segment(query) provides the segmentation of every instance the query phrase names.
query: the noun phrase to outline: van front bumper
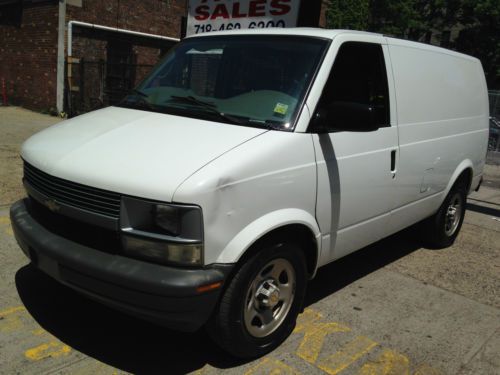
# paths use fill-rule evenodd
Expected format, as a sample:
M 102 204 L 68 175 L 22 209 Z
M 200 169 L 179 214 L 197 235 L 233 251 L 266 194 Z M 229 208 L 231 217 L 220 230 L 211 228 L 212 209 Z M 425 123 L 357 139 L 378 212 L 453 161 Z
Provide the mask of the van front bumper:
M 133 315 L 177 330 L 188 331 L 195 331 L 207 322 L 218 301 L 221 288 L 202 293 L 196 291 L 200 287 L 215 283 L 224 282 L 233 265 L 214 265 L 199 269 L 184 269 L 149 263 L 115 254 L 106 253 L 80 244 L 50 232 L 31 215 L 28 208 L 29 201 L 22 200 L 15 203 L 9 211 L 13 230 L 20 247 L 36 267 L 60 282 L 87 295 L 92 298 L 117 309 Z

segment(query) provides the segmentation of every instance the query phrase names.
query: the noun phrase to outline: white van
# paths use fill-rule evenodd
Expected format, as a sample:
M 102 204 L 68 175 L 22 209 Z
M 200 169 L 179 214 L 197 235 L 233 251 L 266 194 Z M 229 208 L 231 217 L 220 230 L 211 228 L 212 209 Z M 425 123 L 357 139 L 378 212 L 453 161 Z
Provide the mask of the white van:
M 478 59 L 439 48 L 363 32 L 299 29 L 237 30 L 191 37 L 178 44 L 121 104 L 70 119 L 34 135 L 23 145 L 24 183 L 29 197 L 11 206 L 11 221 L 20 246 L 36 267 L 67 285 L 120 310 L 181 330 L 192 331 L 205 326 L 218 344 L 237 357 L 254 357 L 272 350 L 290 334 L 303 303 L 307 282 L 320 267 L 424 219 L 426 241 L 433 247 L 452 245 L 462 225 L 467 194 L 480 186 L 488 139 L 488 99 L 484 75 Z

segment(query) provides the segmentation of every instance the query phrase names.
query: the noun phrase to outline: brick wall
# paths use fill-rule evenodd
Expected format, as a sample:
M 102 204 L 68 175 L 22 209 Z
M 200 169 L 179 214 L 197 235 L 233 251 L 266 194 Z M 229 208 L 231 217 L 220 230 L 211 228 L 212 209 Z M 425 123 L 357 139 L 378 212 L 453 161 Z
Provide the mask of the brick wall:
M 185 0 L 83 0 L 82 7 L 67 6 L 67 21 L 73 20 L 136 31 L 172 37 L 180 37 L 181 21 L 181 16 L 185 15 Z M 95 48 L 93 43 L 82 39 L 88 38 L 75 35 L 72 54 L 76 57 L 97 58 L 105 58 L 105 52 Z M 142 46 L 134 46 L 134 51 L 137 55 L 137 64 L 156 64 L 160 55 L 160 50 L 156 48 L 149 48 Z M 119 38 L 128 38 L 124 34 Z
M 84 64 L 75 64 L 72 69 L 74 90 L 70 93 L 71 101 L 67 111 L 72 115 L 88 111 L 100 106 L 116 102 L 128 91 L 127 87 L 132 87 L 142 80 L 161 57 L 162 50 L 171 46 L 171 42 L 162 42 L 156 39 L 140 38 L 121 33 L 103 31 L 81 27 L 74 25 L 73 32 L 72 57 L 84 60 Z M 66 15 L 66 23 L 71 20 L 135 31 L 171 37 L 179 37 L 181 28 L 181 17 L 185 15 L 185 0 L 83 0 L 81 7 L 68 5 Z M 116 67 L 116 55 L 114 61 L 110 61 L 108 51 L 112 45 L 116 46 L 117 42 L 122 45 L 124 41 L 131 44 L 131 49 L 128 62 L 138 65 L 128 69 Z M 123 73 L 127 77 L 121 84 L 118 76 Z M 103 61 L 108 61 L 103 66 Z
M 6 82 L 7 93 L 10 101 L 15 104 L 19 104 L 31 109 L 48 110 L 55 107 L 56 97 L 57 34 L 58 12 L 57 4 L 50 3 L 30 6 L 24 5 L 21 26 L 0 25 L 0 78 L 4 78 Z
M 23 6 L 21 25 L 16 26 L 0 24 L 0 78 L 5 78 L 9 101 L 36 110 L 55 110 L 56 103 L 57 39 L 58 29 L 58 5 L 56 1 L 49 1 L 37 4 Z M 82 0 L 82 7 L 67 5 L 66 25 L 69 20 L 73 20 L 174 37 L 179 37 L 181 26 L 181 16 L 185 15 L 185 0 Z M 106 59 L 107 41 L 80 36 L 76 32 L 72 55 L 90 60 Z M 160 56 L 160 49 L 138 45 L 132 47 L 137 56 L 136 63 L 150 65 L 157 63 Z M 142 71 L 135 79 L 139 80 L 144 75 Z

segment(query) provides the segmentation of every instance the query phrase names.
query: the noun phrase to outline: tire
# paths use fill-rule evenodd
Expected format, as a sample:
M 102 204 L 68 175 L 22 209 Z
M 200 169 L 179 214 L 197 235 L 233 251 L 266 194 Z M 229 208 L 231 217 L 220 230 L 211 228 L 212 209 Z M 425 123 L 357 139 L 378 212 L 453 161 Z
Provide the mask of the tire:
M 253 358 L 264 355 L 278 346 L 290 335 L 294 328 L 297 316 L 301 310 L 306 289 L 307 279 L 306 261 L 303 253 L 299 247 L 293 244 L 283 243 L 264 248 L 243 263 L 229 283 L 223 294 L 219 304 L 207 326 L 207 330 L 212 339 L 223 349 L 236 357 L 243 358 Z
M 436 249 L 449 247 L 453 244 L 460 231 L 464 218 L 466 207 L 466 200 L 467 188 L 464 180 L 459 180 L 452 188 L 446 197 L 436 214 L 425 221 L 423 227 L 423 235 L 426 245 Z

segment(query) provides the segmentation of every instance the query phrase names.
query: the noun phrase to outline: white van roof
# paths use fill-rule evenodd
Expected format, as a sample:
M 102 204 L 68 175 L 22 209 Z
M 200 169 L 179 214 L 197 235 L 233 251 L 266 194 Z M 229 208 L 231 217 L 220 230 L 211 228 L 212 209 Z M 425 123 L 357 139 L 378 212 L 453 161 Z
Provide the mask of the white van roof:
M 428 44 L 406 40 L 388 36 L 382 34 L 362 31 L 338 29 L 325 29 L 317 28 L 295 27 L 293 28 L 273 28 L 237 29 L 204 33 L 189 36 L 188 38 L 195 37 L 215 36 L 226 35 L 288 35 L 307 36 L 318 37 L 328 39 L 333 39 L 340 34 L 345 35 L 359 35 L 385 37 L 388 44 L 408 47 L 431 51 L 439 53 L 443 53 L 461 58 L 465 58 L 480 61 L 471 56 Z
M 189 37 L 200 36 L 232 35 L 290 35 L 307 36 L 320 37 L 329 39 L 333 39 L 337 35 L 346 33 L 359 35 L 360 34 L 382 36 L 382 34 L 360 31 L 351 30 L 331 29 L 312 28 L 300 27 L 296 27 L 292 28 L 271 28 L 237 29 L 222 31 L 218 31 L 199 34 L 189 36 Z

